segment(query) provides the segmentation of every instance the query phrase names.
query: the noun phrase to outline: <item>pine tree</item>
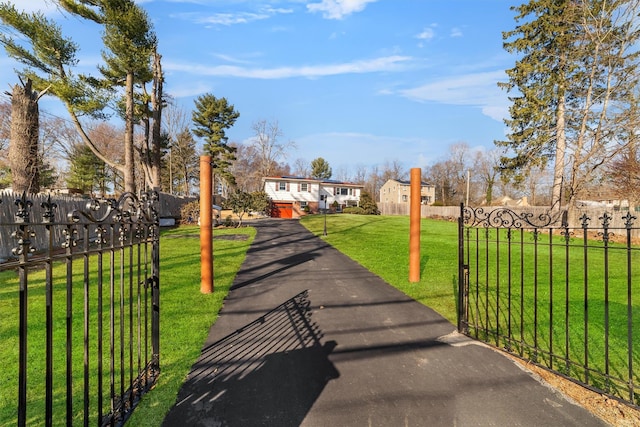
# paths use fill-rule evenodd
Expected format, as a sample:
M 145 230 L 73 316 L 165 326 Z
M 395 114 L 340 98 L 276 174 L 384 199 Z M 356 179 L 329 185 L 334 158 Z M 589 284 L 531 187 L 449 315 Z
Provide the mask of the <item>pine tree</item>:
M 0 3 L 0 21 L 21 35 L 20 41 L 13 39 L 8 32 L 0 33 L 0 41 L 9 55 L 27 66 L 19 75 L 32 81 L 34 90 L 54 95 L 64 103 L 79 134 L 96 156 L 125 175 L 125 191 L 135 191 L 133 144 L 133 125 L 140 117 L 133 102 L 137 97 L 134 92 L 136 85 L 141 86 L 153 78 L 151 63 L 157 42 L 147 15 L 133 0 L 58 0 L 59 5 L 72 14 L 94 21 L 104 27 L 103 40 L 106 49 L 103 53 L 106 65 L 99 68 L 103 75 L 103 79 L 73 73 L 73 68 L 77 63 L 78 46 L 71 40 L 63 36 L 59 26 L 39 13 L 20 13 L 12 4 Z M 124 149 L 125 155 L 124 166 L 101 152 L 88 135 L 80 120 L 81 115 L 101 119 L 106 117 L 105 109 L 115 95 L 115 87 L 125 82 L 125 96 L 122 111 L 127 130 Z
M 204 152 L 212 157 L 212 166 L 215 175 L 222 178 L 230 185 L 235 185 L 235 180 L 230 170 L 233 162 L 236 160 L 235 154 L 236 148 L 228 144 L 228 139 L 226 135 L 226 130 L 232 127 L 239 116 L 233 105 L 229 103 L 226 98 L 217 98 L 212 94 L 208 93 L 198 97 L 195 101 L 195 109 L 192 114 L 193 127 L 193 135 L 204 139 Z
M 84 194 L 89 194 L 95 190 L 100 188 L 100 184 L 103 180 L 103 176 L 105 168 L 104 162 L 100 161 L 86 145 L 77 145 L 72 148 L 70 163 L 70 169 L 66 181 L 69 188 L 79 189 Z
M 156 52 L 157 40 L 150 21 L 145 11 L 132 0 L 61 0 L 61 4 L 66 10 L 82 17 L 100 24 L 104 27 L 103 42 L 106 49 L 102 54 L 106 65 L 99 67 L 101 73 L 106 81 L 97 83 L 113 88 L 124 85 L 123 108 L 121 113 L 125 123 L 124 157 L 124 185 L 125 191 L 135 192 L 134 125 L 140 114 L 135 105 L 136 96 L 135 89 L 136 84 L 142 85 L 152 80 L 153 74 L 151 59 Z
M 521 181 L 532 167 L 545 167 L 550 159 L 555 160 L 553 195 L 553 205 L 558 207 L 564 166 L 565 139 L 565 106 L 570 77 L 576 66 L 575 62 L 569 60 L 568 55 L 572 52 L 571 47 L 575 37 L 574 17 L 575 9 L 570 1 L 562 0 L 533 0 L 528 3 L 512 9 L 518 12 L 515 21 L 525 21 L 514 30 L 503 34 L 505 41 L 504 47 L 508 52 L 522 55 L 514 68 L 507 70 L 509 82 L 500 85 L 509 91 L 517 90 L 518 94 L 511 96 L 512 104 L 510 108 L 511 118 L 504 121 L 512 131 L 507 135 L 509 141 L 497 141 L 497 145 L 510 148 L 514 155 L 502 158 L 502 169 L 509 175 L 515 175 L 516 181 Z
M 376 203 L 368 192 L 362 190 L 360 197 L 359 203 L 359 207 L 362 208 L 364 213 L 368 215 L 379 215 L 380 212 Z
M 315 159 L 311 163 L 311 177 L 318 179 L 330 179 L 332 175 L 332 170 L 328 162 L 324 158 L 320 157 Z
M 510 130 L 507 141 L 496 141 L 497 145 L 507 148 L 510 152 L 502 158 L 503 176 L 521 180 L 533 168 L 544 168 L 550 160 L 554 160 L 554 179 L 552 193 L 552 208 L 558 209 L 564 197 L 573 208 L 577 196 L 592 174 L 620 150 L 627 142 L 619 138 L 631 117 L 625 112 L 635 101 L 631 95 L 636 91 L 638 24 L 637 20 L 638 2 L 625 0 L 609 1 L 592 0 L 579 2 L 568 0 L 532 0 L 513 9 L 517 12 L 516 21 L 521 22 L 515 30 L 504 33 L 506 51 L 520 55 L 514 68 L 507 70 L 509 81 L 500 85 L 511 93 L 510 118 L 505 121 Z M 561 188 L 567 193 L 565 198 L 561 193 Z

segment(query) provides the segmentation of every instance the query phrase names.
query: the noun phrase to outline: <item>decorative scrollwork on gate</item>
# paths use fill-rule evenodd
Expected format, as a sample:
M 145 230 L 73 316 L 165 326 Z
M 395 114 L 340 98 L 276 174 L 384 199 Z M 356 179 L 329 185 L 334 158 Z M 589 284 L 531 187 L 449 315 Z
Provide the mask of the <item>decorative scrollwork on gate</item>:
M 139 198 L 131 192 L 123 193 L 117 200 L 112 198 L 106 199 L 93 199 L 88 202 L 84 210 L 74 210 L 68 214 L 68 220 L 73 223 L 78 223 L 83 219 L 95 224 L 111 221 L 119 223 L 153 223 L 157 222 L 158 216 L 157 211 L 154 205 L 159 199 L 158 193 L 154 191 L 143 193 Z
M 626 215 L 622 217 L 626 229 L 630 229 L 633 228 L 635 221 L 638 218 L 629 212 L 628 211 Z
M 561 212 L 556 213 L 546 212 L 537 215 L 530 212 L 516 212 L 512 209 L 500 207 L 501 208 L 477 208 L 465 207 L 463 213 L 464 224 L 468 226 L 491 228 L 543 228 L 551 226 L 561 221 L 563 213 Z
M 21 198 L 16 199 L 14 203 L 18 208 L 17 212 L 15 214 L 15 223 L 30 223 L 30 215 L 31 209 L 33 205 L 32 201 L 27 199 L 26 192 L 23 192 Z
M 35 233 L 29 226 L 30 222 L 31 209 L 33 205 L 32 201 L 28 200 L 25 191 L 20 198 L 16 199 L 14 203 L 18 208 L 14 216 L 15 223 L 20 225 L 17 229 L 11 233 L 11 237 L 17 240 L 17 246 L 10 251 L 17 256 L 26 255 L 35 252 L 36 248 L 32 246 L 32 238 L 35 237 Z
M 57 204 L 51 201 L 51 197 L 49 194 L 46 201 L 41 203 L 41 207 L 43 208 L 42 218 L 44 223 L 53 223 L 55 216 L 55 211 L 57 208 Z

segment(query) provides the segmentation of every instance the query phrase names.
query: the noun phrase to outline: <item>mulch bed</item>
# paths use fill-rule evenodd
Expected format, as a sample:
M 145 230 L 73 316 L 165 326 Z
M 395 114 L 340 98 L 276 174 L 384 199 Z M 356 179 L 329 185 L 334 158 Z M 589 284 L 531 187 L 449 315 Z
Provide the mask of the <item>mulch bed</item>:
M 213 234 L 213 240 L 222 240 L 243 241 L 248 240 L 249 236 L 244 234 L 237 234 L 217 235 Z M 199 239 L 201 235 L 197 234 L 178 234 L 174 235 L 163 236 L 165 238 L 195 238 Z

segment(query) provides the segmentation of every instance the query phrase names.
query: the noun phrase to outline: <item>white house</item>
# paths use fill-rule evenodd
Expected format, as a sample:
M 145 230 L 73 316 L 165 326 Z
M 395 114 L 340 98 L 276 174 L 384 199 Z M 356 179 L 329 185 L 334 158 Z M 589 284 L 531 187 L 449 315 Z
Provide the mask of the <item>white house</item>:
M 283 218 L 297 218 L 308 213 L 317 213 L 327 209 L 334 211 L 341 211 L 344 207 L 358 206 L 363 185 L 332 180 L 322 180 L 310 178 L 287 176 L 276 176 L 262 178 L 264 190 L 272 202 L 271 216 Z

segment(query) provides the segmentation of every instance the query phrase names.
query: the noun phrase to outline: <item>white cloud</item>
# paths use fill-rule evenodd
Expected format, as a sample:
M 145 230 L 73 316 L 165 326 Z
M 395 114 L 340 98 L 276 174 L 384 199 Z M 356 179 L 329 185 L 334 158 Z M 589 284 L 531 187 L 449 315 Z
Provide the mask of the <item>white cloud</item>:
M 455 38 L 456 37 L 462 37 L 463 35 L 463 33 L 461 29 L 459 28 L 452 28 L 450 34 L 450 36 Z
M 239 24 L 245 24 L 261 20 L 268 19 L 278 14 L 288 14 L 293 13 L 292 9 L 277 8 L 269 7 L 265 7 L 256 12 L 245 12 L 223 13 L 217 13 L 209 15 L 203 15 L 200 13 L 181 13 L 173 14 L 172 17 L 191 21 L 199 24 L 220 25 L 229 26 Z
M 239 13 L 219 13 L 207 16 L 202 16 L 199 14 L 185 14 L 179 15 L 185 18 L 193 20 L 193 22 L 200 24 L 221 25 L 228 26 L 238 24 L 244 24 L 264 19 L 268 19 L 271 15 L 264 13 L 256 13 L 243 12 Z
M 238 58 L 227 54 L 219 53 L 213 53 L 212 56 L 216 58 L 229 63 L 242 64 L 249 64 L 252 62 L 251 61 L 243 59 Z
M 280 14 L 289 14 L 294 13 L 294 10 L 289 8 L 288 9 L 282 8 L 278 8 L 266 7 L 263 11 L 273 15 Z
M 431 28 L 425 28 L 422 32 L 417 35 L 416 36 L 417 39 L 424 40 L 428 40 L 432 39 L 435 35 L 435 31 Z
M 322 12 L 324 18 L 329 19 L 337 19 L 339 20 L 350 14 L 364 10 L 367 4 L 378 0 L 323 0 L 319 3 L 312 3 L 307 5 L 307 9 L 311 12 Z
M 481 107 L 483 113 L 495 120 L 502 121 L 506 116 L 508 107 L 506 94 L 501 89 L 497 87 L 497 83 L 506 79 L 504 71 L 496 71 L 463 75 L 444 79 L 413 88 L 399 91 L 401 95 L 410 99 L 421 102 L 434 102 L 452 105 L 461 105 Z
M 166 71 L 179 72 L 184 72 L 198 75 L 266 79 L 277 79 L 297 77 L 317 78 L 318 77 L 347 74 L 358 74 L 400 70 L 403 64 L 411 60 L 413 58 L 402 56 L 389 56 L 365 60 L 361 60 L 338 64 L 292 67 L 262 68 L 249 68 L 231 65 L 210 66 L 179 63 L 166 63 L 162 66 Z

